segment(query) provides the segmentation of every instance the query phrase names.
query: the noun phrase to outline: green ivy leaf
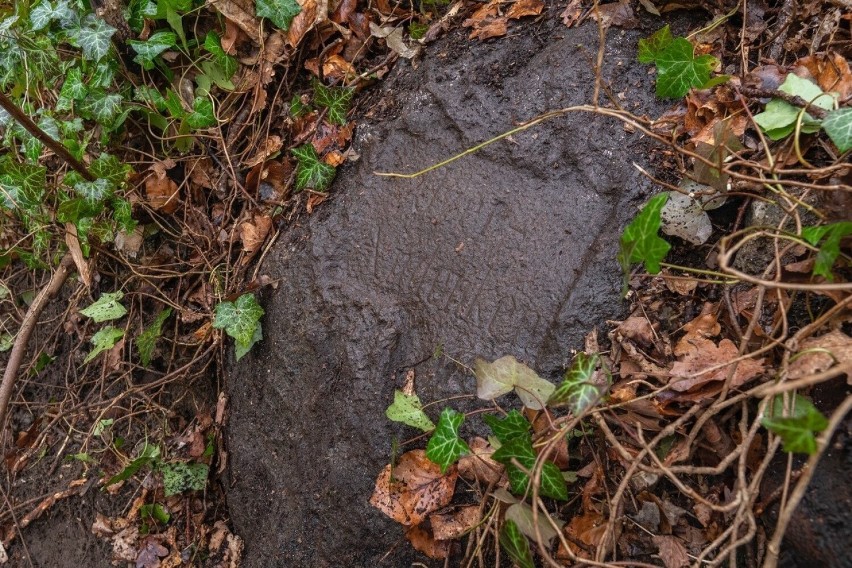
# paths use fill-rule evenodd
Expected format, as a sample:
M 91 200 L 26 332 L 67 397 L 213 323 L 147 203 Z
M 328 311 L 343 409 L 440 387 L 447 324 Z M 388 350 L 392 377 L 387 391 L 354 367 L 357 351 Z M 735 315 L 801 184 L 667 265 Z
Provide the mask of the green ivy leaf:
M 202 491 L 206 486 L 209 471 L 209 467 L 205 464 L 201 463 L 193 463 L 175 462 L 173 463 L 164 463 L 160 465 L 160 469 L 163 474 L 163 484 L 166 497 L 168 497 L 182 493 L 185 491 Z
M 264 18 L 268 18 L 274 25 L 283 30 L 288 30 L 293 18 L 301 12 L 301 6 L 294 0 L 256 0 L 255 4 L 256 10 L 256 16 Z
M 162 53 L 176 45 L 177 37 L 175 33 L 168 31 L 158 31 L 150 36 L 147 40 L 128 40 L 127 44 L 134 49 L 137 54 L 134 58 L 135 62 L 141 65 L 143 69 L 150 70 L 154 68 L 154 59 Z
M 113 217 L 113 219 L 121 230 L 126 233 L 130 233 L 134 231 L 138 223 L 132 217 L 132 205 L 129 200 L 122 198 L 114 198 L 111 202 Z
M 156 344 L 162 333 L 162 327 L 167 318 L 171 315 L 172 309 L 168 307 L 158 313 L 153 322 L 144 330 L 139 335 L 136 342 L 140 357 L 143 366 L 148 367 L 150 363 Z
M 660 263 L 665 257 L 671 247 L 669 243 L 657 235 L 661 224 L 661 211 L 668 198 L 668 193 L 663 193 L 652 198 L 631 223 L 627 225 L 620 239 L 620 251 L 618 255 L 618 259 L 624 274 L 626 289 L 626 280 L 629 275 L 630 265 L 635 262 L 643 262 L 648 272 L 656 275 L 660 270 Z
M 113 188 L 113 184 L 107 179 L 100 178 L 93 181 L 83 181 L 77 182 L 74 186 L 75 192 L 85 199 L 93 203 L 101 203 L 108 197 L 112 195 Z
M 95 217 L 103 211 L 103 204 L 99 202 L 94 203 L 84 198 L 70 198 L 62 201 L 57 208 L 56 215 L 58 221 L 65 223 L 77 223 L 82 219 L 87 217 L 91 218 Z
M 638 59 L 640 63 L 647 64 L 655 63 L 664 50 L 670 46 L 673 40 L 669 25 L 666 25 L 648 38 L 639 40 Z
M 507 466 L 506 467 L 513 493 L 521 495 L 527 492 L 530 479 L 526 472 L 512 463 L 513 458 L 525 469 L 531 472 L 535 465 L 536 455 L 532 445 L 531 437 L 528 433 L 526 436 L 516 436 L 507 440 L 492 454 L 492 459 Z M 540 493 L 545 496 L 561 500 L 568 500 L 567 486 L 565 480 L 557 466 L 553 463 L 548 461 L 543 464 L 540 476 Z
M 795 96 L 799 97 L 808 103 L 824 110 L 830 110 L 834 109 L 836 100 L 834 95 L 825 93 L 817 84 L 810 80 L 799 77 L 793 73 L 789 73 L 786 77 L 784 82 L 778 87 L 779 91 Z
M 495 437 L 499 440 L 502 445 L 517 437 L 529 437 L 530 433 L 531 425 L 523 415 L 518 410 L 513 410 L 507 414 L 505 418 L 501 419 L 493 415 L 483 415 L 483 419 L 490 428 Z
M 144 27 L 144 23 L 145 18 L 154 18 L 157 13 L 157 4 L 152 0 L 132 0 L 128 3 L 127 18 L 128 24 L 131 29 L 140 34 Z
M 89 362 L 102 352 L 111 349 L 124 335 L 124 330 L 109 326 L 98 331 L 91 339 L 94 347 L 90 353 L 84 358 L 83 365 Z
M 120 291 L 112 293 L 103 293 L 100 298 L 89 306 L 79 311 L 81 314 L 90 318 L 97 323 L 118 319 L 122 317 L 127 313 L 126 309 L 120 302 L 124 294 Z
M 203 97 L 199 97 L 194 100 L 193 111 L 186 118 L 188 125 L 194 130 L 212 127 L 217 124 L 217 120 L 215 116 L 213 103 L 209 98 Z
M 57 111 L 70 110 L 74 101 L 82 101 L 88 93 L 88 89 L 83 82 L 82 71 L 77 67 L 73 67 L 67 72 L 55 107 Z
M 793 132 L 801 110 L 781 99 L 772 99 L 767 104 L 764 111 L 755 115 L 754 120 L 758 125 L 771 140 L 781 140 Z M 802 118 L 801 133 L 813 133 L 818 131 L 821 123 L 806 112 Z
M 815 434 L 823 431 L 828 425 L 828 420 L 814 406 L 810 401 L 803 397 L 796 395 L 795 400 L 794 416 L 782 417 L 783 403 L 781 396 L 776 397 L 773 401 L 773 417 L 764 417 L 761 422 L 764 427 L 776 434 L 782 439 L 784 452 L 814 454 L 817 450 Z
M 693 45 L 686 38 L 675 38 L 655 59 L 658 73 L 656 87 L 656 95 L 662 98 L 680 98 L 686 95 L 690 88 L 703 86 L 709 81 L 711 72 L 718 64 L 718 59 L 708 54 L 695 57 Z
M 255 336 L 260 325 L 260 319 L 265 313 L 253 294 L 244 294 L 234 302 L 221 302 L 216 306 L 214 320 L 212 324 L 214 328 L 223 329 L 230 337 L 234 338 L 238 349 L 242 347 L 248 349 L 253 345 Z
M 499 541 L 501 546 L 506 552 L 514 564 L 519 568 L 535 568 L 528 539 L 521 533 L 514 521 L 507 519 L 504 522 L 500 532 Z
M 254 333 L 250 342 L 246 344 L 235 342 L 235 356 L 237 361 L 247 354 L 255 344 L 263 339 L 262 327 L 259 323 L 255 329 Z
M 290 150 L 297 159 L 296 182 L 296 190 L 300 191 L 307 188 L 322 192 L 327 190 L 334 178 L 336 173 L 336 168 L 321 161 L 315 149 L 312 144 L 308 143 Z
M 833 281 L 832 268 L 840 253 L 840 244 L 842 239 L 852 233 L 852 222 L 845 221 L 816 227 L 807 227 L 802 229 L 802 237 L 812 245 L 819 247 L 813 270 L 813 275 L 822 276 L 828 280 Z
M 466 442 L 459 438 L 458 430 L 464 419 L 464 415 L 450 408 L 445 408 L 440 416 L 438 424 L 427 445 L 426 452 L 426 458 L 439 465 L 442 473 L 446 472 L 447 468 L 461 456 L 470 453 L 470 449 Z
M 83 22 L 83 26 L 74 35 L 74 39 L 82 50 L 83 56 L 85 60 L 96 62 L 103 58 L 109 52 L 111 39 L 116 30 L 105 22 L 102 18 L 98 18 L 93 14 L 88 14 Z
M 221 41 L 219 35 L 212 31 L 205 36 L 204 46 L 214 57 L 215 62 L 221 69 L 225 79 L 231 79 L 238 68 L 238 63 L 236 59 L 225 52 L 221 45 Z
M 822 127 L 837 147 L 840 152 L 845 152 L 852 149 L 852 107 L 848 107 L 829 112 L 822 122 Z
M 46 168 L 32 164 L 19 163 L 8 155 L 0 159 L 0 205 L 10 210 L 20 209 L 27 212 L 32 212 L 39 208 L 44 198 L 46 183 Z
M 92 119 L 105 126 L 112 126 L 115 120 L 120 114 L 122 110 L 123 97 L 119 94 L 115 93 L 108 93 L 102 90 L 94 90 L 89 93 L 80 106 L 80 110 L 84 117 Z
M 345 125 L 347 121 L 347 115 L 354 92 L 354 88 L 336 87 L 327 87 L 318 81 L 314 81 L 314 102 L 319 106 L 327 109 L 329 120 L 333 123 L 341 125 Z
M 402 391 L 397 389 L 394 393 L 394 401 L 386 410 L 386 415 L 390 420 L 403 423 L 409 426 L 428 432 L 435 429 L 435 425 L 429 418 L 422 409 L 422 404 L 419 398 L 416 394 L 407 395 Z
M 122 162 L 116 157 L 106 153 L 102 153 L 91 163 L 90 168 L 91 173 L 98 178 L 107 179 L 113 187 L 118 187 L 125 182 L 132 171 L 131 166 Z
M 557 387 L 547 402 L 548 407 L 555 407 L 567 404 L 574 416 L 579 416 L 590 407 L 595 404 L 602 394 L 602 389 L 592 381 L 596 368 L 601 360 L 598 354 L 588 355 L 584 352 L 580 352 L 565 375 L 563 382 Z
M 118 474 L 109 479 L 105 484 L 106 487 L 127 479 L 131 477 L 144 466 L 154 463 L 159 459 L 161 453 L 160 448 L 146 443 L 138 457 L 132 461 Z

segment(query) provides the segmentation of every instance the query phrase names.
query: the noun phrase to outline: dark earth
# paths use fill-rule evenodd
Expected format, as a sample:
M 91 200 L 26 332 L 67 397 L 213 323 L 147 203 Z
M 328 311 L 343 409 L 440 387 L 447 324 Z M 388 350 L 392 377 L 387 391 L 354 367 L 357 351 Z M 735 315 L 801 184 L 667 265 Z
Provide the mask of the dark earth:
M 647 153 L 641 136 L 628 134 L 620 122 L 589 114 L 572 114 L 543 124 L 414 180 L 377 177 L 374 170 L 411 172 L 427 167 L 549 110 L 590 102 L 595 88 L 591 62 L 597 55 L 598 33 L 594 23 L 570 30 L 550 18 L 496 42 L 470 43 L 461 30 L 430 47 L 416 69 L 403 62 L 383 88 L 386 120 L 360 123 L 355 146 L 361 160 L 340 172 L 333 201 L 303 224 L 282 237 L 263 267 L 280 285 L 265 303 L 264 342 L 234 367 L 230 385 L 230 466 L 229 505 L 235 529 L 245 540 L 245 564 L 248 568 L 278 566 L 403 566 L 423 555 L 411 556 L 400 527 L 367 504 L 377 475 L 390 458 L 391 439 L 406 434 L 383 415 L 408 369 L 416 370 L 418 395 L 425 402 L 475 393 L 475 379 L 446 357 L 433 358 L 436 349 L 467 366 L 477 357 L 493 359 L 510 353 L 550 376 L 564 366 L 589 330 L 622 312 L 620 271 L 615 259 L 619 232 L 651 190 L 632 163 Z M 652 113 L 662 108 L 653 98 L 653 81 L 634 60 L 640 32 L 613 31 L 609 35 L 605 74 L 615 93 L 626 92 L 625 100 Z
M 412 550 L 399 526 L 368 504 L 376 477 L 390 458 L 392 439 L 404 440 L 411 432 L 385 419 L 384 412 L 409 369 L 415 369 L 420 400 L 428 402 L 475 393 L 474 377 L 459 365 L 512 354 L 553 380 L 590 329 L 624 313 L 620 271 L 615 259 L 619 233 L 653 189 L 632 163 L 644 166 L 649 144 L 613 119 L 578 113 L 551 120 L 426 175 L 411 180 L 377 177 L 374 170 L 415 172 L 495 136 L 547 110 L 592 102 L 598 33 L 593 22 L 572 30 L 563 27 L 552 8 L 546 17 L 514 28 L 507 38 L 471 43 L 462 29 L 429 46 L 416 66 L 402 60 L 376 93 L 366 95 L 354 145 L 361 159 L 340 171 L 329 202 L 303 222 L 283 233 L 262 269 L 279 282 L 276 290 L 265 295 L 264 341 L 234 367 L 230 379 L 229 468 L 225 481 L 234 531 L 245 540 L 245 567 L 354 567 L 430 565 L 426 557 Z M 94 514 L 113 506 L 96 487 L 80 498 L 61 501 L 23 533 L 34 567 L 109 567 L 110 545 L 90 533 Z M 637 40 L 659 27 L 650 21 L 640 31 L 609 30 L 604 74 L 615 100 L 637 114 L 658 115 L 668 106 L 653 99 L 653 78 L 635 61 Z M 811 530 L 849 536 L 834 520 L 848 514 L 849 436 L 827 454 L 834 475 L 817 475 L 799 523 L 791 526 L 800 536 Z M 802 538 L 811 550 L 792 539 L 802 557 L 787 557 L 784 566 L 810 566 L 813 538 Z M 26 565 L 19 545 L 14 546 L 9 566 Z M 824 565 L 848 566 L 848 558 L 833 556 Z

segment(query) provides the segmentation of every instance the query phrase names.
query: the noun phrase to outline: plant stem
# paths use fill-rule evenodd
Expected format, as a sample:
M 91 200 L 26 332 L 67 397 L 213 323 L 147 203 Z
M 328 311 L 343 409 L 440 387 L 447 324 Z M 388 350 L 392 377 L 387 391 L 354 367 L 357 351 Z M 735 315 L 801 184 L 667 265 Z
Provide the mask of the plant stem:
M 8 406 L 13 390 L 18 370 L 25 354 L 30 337 L 37 323 L 39 316 L 50 298 L 56 295 L 73 269 L 74 261 L 69 251 L 62 259 L 59 266 L 48 283 L 38 294 L 25 315 L 10 354 L 0 387 L 0 428 L 2 428 L 5 421 Z
M 84 164 L 78 160 L 59 142 L 53 139 L 36 124 L 9 98 L 4 93 L 0 92 L 0 106 L 4 109 L 32 135 L 51 150 L 88 181 L 95 181 L 96 177 L 92 174 Z

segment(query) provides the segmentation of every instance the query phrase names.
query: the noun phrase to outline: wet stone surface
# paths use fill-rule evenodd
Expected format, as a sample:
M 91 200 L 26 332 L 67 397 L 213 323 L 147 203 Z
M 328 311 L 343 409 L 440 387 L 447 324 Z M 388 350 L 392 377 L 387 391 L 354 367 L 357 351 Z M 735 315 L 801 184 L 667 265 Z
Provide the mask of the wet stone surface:
M 595 25 L 568 30 L 552 22 L 522 29 L 518 36 L 472 45 L 458 33 L 429 47 L 417 70 L 402 62 L 385 86 L 385 120 L 361 121 L 355 146 L 362 159 L 341 171 L 331 199 L 318 213 L 280 239 L 263 270 L 281 281 L 277 290 L 265 297 L 264 342 L 233 368 L 231 380 L 229 503 L 236 532 L 246 540 L 245 566 L 405 566 L 410 560 L 427 561 L 404 542 L 402 529 L 367 504 L 375 478 L 389 458 L 392 438 L 406 439 L 412 433 L 387 421 L 383 414 L 407 370 L 415 367 L 418 393 L 424 402 L 475 392 L 475 380 L 445 357 L 433 358 L 436 349 L 467 365 L 476 357 L 495 358 L 511 353 L 553 379 L 590 328 L 621 313 L 620 276 L 615 259 L 619 232 L 650 191 L 632 163 L 642 161 L 644 141 L 614 120 L 578 113 L 550 121 L 414 180 L 380 178 L 373 171 L 414 171 L 443 160 L 544 111 L 589 102 L 595 85 L 589 62 L 598 48 Z M 642 32 L 609 32 L 606 77 L 645 111 L 659 111 L 646 70 L 635 64 L 636 42 Z

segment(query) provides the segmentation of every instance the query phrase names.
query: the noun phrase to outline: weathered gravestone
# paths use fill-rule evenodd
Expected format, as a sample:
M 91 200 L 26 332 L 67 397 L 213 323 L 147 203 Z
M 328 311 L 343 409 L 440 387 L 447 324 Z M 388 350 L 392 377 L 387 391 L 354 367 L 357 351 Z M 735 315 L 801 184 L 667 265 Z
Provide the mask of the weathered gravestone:
M 543 124 L 414 180 L 378 178 L 373 170 L 414 172 L 496 135 L 544 111 L 589 102 L 595 85 L 590 66 L 598 48 L 595 24 L 567 30 L 554 18 L 496 42 L 470 43 L 459 33 L 430 47 L 416 70 L 403 61 L 385 86 L 385 106 L 395 118 L 359 126 L 355 146 L 362 159 L 341 171 L 330 203 L 280 240 L 263 269 L 281 283 L 265 303 L 264 342 L 233 368 L 231 383 L 229 506 L 236 530 L 246 541 L 246 566 L 404 566 L 410 552 L 400 527 L 367 504 L 376 477 L 390 457 L 391 439 L 412 433 L 388 422 L 383 413 L 408 368 L 416 368 L 418 393 L 424 402 L 475 392 L 475 380 L 446 358 L 431 358 L 436 349 L 464 363 L 512 354 L 553 378 L 589 329 L 622 311 L 619 270 L 615 258 L 620 230 L 648 194 L 648 186 L 631 162 L 643 160 L 643 141 L 614 120 L 588 114 L 572 114 Z M 626 91 L 631 108 L 653 108 L 653 83 L 635 62 L 638 34 L 612 30 L 609 35 L 605 74 L 615 93 Z

